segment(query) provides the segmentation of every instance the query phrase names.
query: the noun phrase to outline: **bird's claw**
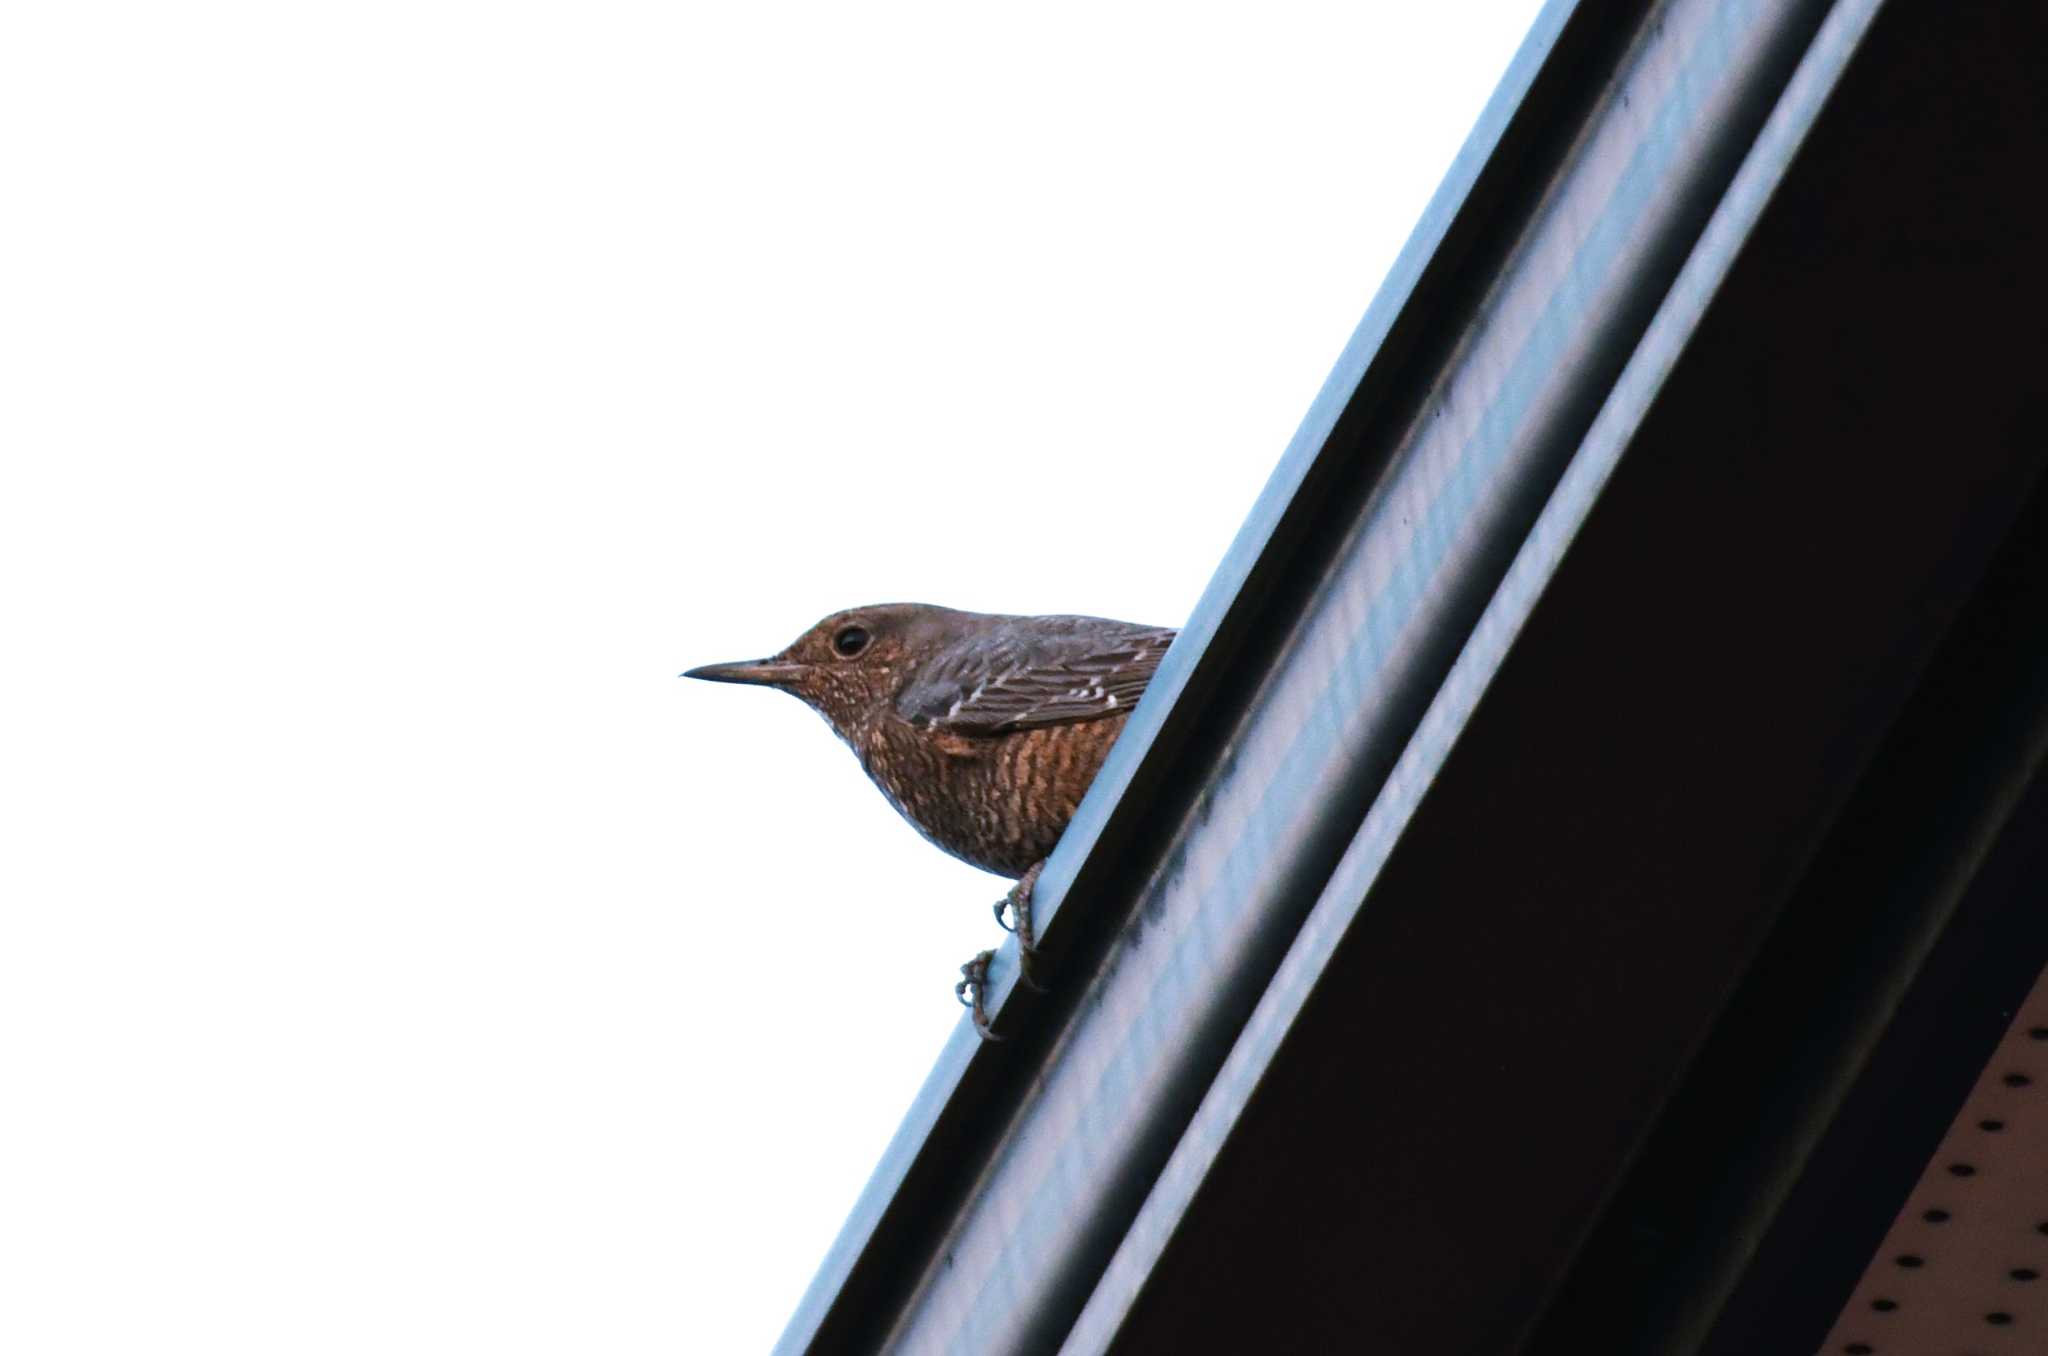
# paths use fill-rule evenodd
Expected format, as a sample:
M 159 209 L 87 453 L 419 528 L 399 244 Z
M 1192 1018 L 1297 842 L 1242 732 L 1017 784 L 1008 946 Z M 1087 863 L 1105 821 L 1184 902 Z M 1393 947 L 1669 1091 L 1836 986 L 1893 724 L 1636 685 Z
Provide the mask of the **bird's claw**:
M 1019 945 L 1019 977 L 1035 992 L 1044 992 L 1045 988 L 1035 977 L 1033 962 L 1037 953 L 1032 904 L 1035 885 L 1044 867 L 1044 862 L 1040 861 L 1028 869 L 1001 901 L 995 903 L 994 910 L 999 924 L 1016 935 Z M 1014 925 L 1007 920 L 1006 913 L 1014 914 Z
M 1037 951 L 1032 912 L 1033 890 L 1044 865 L 1042 861 L 1028 869 L 1006 895 L 992 907 L 998 924 L 1017 936 L 1019 947 L 1019 979 L 1036 993 L 1046 989 L 1035 977 L 1033 963 Z M 983 951 L 961 966 L 962 979 L 955 985 L 955 997 L 969 1009 L 977 1032 L 985 1041 L 1001 1040 L 990 1028 L 986 1005 L 993 951 Z
M 994 957 L 993 951 L 984 950 L 961 966 L 962 979 L 955 985 L 956 998 L 969 1009 L 975 1029 L 984 1041 L 994 1042 L 1003 1039 L 991 1030 L 985 1007 L 985 999 L 988 986 L 990 965 Z

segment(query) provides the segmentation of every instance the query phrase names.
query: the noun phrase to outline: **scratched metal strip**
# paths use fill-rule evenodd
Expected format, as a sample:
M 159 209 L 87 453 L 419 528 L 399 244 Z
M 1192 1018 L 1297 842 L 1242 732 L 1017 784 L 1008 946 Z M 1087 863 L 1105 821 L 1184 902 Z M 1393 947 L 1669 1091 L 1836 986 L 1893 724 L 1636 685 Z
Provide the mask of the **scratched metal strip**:
M 1848 0 L 1831 13 L 1734 184 L 1549 504 L 1291 948 L 1063 1347 L 1066 1356 L 1108 1351 L 1143 1284 L 1333 952 L 1364 903 L 1374 879 L 1550 578 L 1728 270 L 1879 7 L 1880 0 Z
M 1067 1336 L 1337 861 L 1417 728 L 1528 531 L 1808 44 L 1827 6 L 1786 0 L 1673 0 L 1655 12 L 1413 422 L 1399 436 L 1385 476 L 1326 569 L 1283 654 L 1241 720 L 1233 745 L 1171 840 L 1128 928 L 1115 945 L 890 1333 L 889 1350 L 999 1353 L 1053 1350 Z
M 1297 431 L 1207 589 L 1079 809 L 1036 889 L 1042 927 L 1050 927 L 1080 863 L 1094 846 L 1142 760 L 1151 753 L 1166 713 L 1184 687 L 1262 553 L 1395 321 L 1411 302 L 1428 265 L 1454 226 L 1475 184 L 1496 156 L 1504 134 L 1581 0 L 1550 0 L 1535 23 Z M 782 1356 L 810 1350 L 827 1329 L 855 1268 L 869 1257 L 886 1216 L 903 1205 L 898 1196 L 924 1158 L 973 1061 L 988 1055 L 975 1033 L 963 1023 L 945 1047 L 776 1345 Z M 999 955 L 990 1006 L 998 1013 L 1015 988 L 1014 943 Z

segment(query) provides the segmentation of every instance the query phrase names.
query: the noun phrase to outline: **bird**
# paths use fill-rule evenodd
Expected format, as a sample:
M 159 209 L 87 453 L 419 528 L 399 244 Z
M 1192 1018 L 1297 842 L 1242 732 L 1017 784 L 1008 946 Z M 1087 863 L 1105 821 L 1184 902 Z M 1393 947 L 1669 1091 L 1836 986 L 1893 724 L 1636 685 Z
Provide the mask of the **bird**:
M 868 776 L 893 807 L 931 843 L 962 861 L 1017 882 L 994 909 L 999 922 L 1012 913 L 1026 980 L 1037 986 L 1029 966 L 1036 947 L 1029 903 L 1038 875 L 1176 635 L 1176 629 L 1087 616 L 985 614 L 919 603 L 889 603 L 843 609 L 826 616 L 777 653 L 762 659 L 700 666 L 680 677 L 778 688 L 809 705 L 855 753 Z M 983 1039 L 994 1039 L 983 1004 L 991 951 L 967 961 L 955 989 Z

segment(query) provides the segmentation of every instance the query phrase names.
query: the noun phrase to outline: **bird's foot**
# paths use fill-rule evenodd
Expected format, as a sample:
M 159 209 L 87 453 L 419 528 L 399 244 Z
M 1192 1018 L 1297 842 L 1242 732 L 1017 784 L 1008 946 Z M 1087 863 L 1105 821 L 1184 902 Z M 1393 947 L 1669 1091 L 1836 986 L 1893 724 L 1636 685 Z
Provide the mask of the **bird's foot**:
M 960 967 L 963 978 L 955 985 L 956 998 L 969 1009 L 977 1033 L 986 1041 L 999 1041 L 1003 1039 L 992 1031 L 985 1008 L 985 1000 L 989 979 L 989 968 L 994 956 L 993 951 L 984 950 Z
M 1035 992 L 1045 992 L 1044 986 L 1036 980 L 1033 963 L 1037 952 L 1032 909 L 1033 890 L 1045 864 L 1043 859 L 1028 869 L 1007 894 L 992 907 L 998 924 L 1018 937 L 1020 960 L 1020 976 Z M 1011 923 L 1006 915 L 1014 915 L 1015 923 Z
M 1042 860 L 1027 870 L 1006 895 L 994 905 L 993 911 L 999 924 L 1016 935 L 1019 943 L 1019 974 L 1021 981 L 1037 992 L 1045 991 L 1034 975 L 1033 961 L 1037 953 L 1032 911 L 1033 890 L 1044 865 Z M 984 1040 L 1001 1040 L 990 1028 L 986 1007 L 990 968 L 995 953 L 983 951 L 961 966 L 962 979 L 955 985 L 956 998 L 971 1011 L 974 1027 Z

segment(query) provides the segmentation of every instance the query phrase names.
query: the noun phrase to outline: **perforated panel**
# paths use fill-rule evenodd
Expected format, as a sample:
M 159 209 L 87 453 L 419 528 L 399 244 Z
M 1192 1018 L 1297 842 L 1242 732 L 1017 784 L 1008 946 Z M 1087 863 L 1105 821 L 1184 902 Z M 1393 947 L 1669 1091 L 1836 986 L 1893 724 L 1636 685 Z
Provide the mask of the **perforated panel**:
M 2043 972 L 1890 1229 L 1821 1350 L 1825 1356 L 1997 1356 L 2048 1353 L 2048 1154 L 2048 972 Z

